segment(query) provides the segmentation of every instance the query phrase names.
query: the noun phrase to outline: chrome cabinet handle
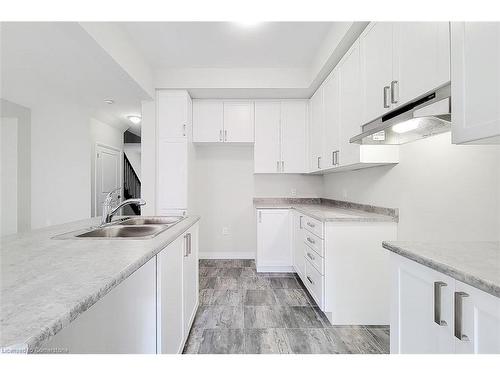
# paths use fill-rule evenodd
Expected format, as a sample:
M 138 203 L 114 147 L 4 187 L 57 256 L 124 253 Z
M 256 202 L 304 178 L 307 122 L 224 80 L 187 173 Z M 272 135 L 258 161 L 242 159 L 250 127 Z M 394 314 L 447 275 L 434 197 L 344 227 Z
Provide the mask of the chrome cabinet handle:
M 316 227 L 315 226 L 315 224 L 308 222 L 307 221 L 307 225 L 312 228 Z
M 469 341 L 469 338 L 463 334 L 462 330 L 463 318 L 463 298 L 469 297 L 468 293 L 462 292 L 455 292 L 454 297 L 454 333 L 455 337 L 462 341 Z
M 390 106 L 389 102 L 390 90 L 390 86 L 384 86 L 383 90 L 383 94 L 384 108 L 389 108 Z
M 335 164 L 336 151 L 333 151 L 332 154 L 332 165 L 336 165 Z
M 319 155 L 317 158 L 317 168 L 320 169 L 320 162 L 321 158 Z
M 284 161 L 281 161 L 281 172 L 284 172 Z
M 391 103 L 395 104 L 398 103 L 399 97 L 399 82 L 395 80 L 391 82 Z
M 191 233 L 189 233 L 187 234 L 188 246 L 188 255 L 191 255 L 192 251 L 192 240 Z
M 306 237 L 307 241 L 312 244 L 315 244 L 315 241 L 309 237 Z
M 224 130 L 224 140 L 226 143 L 227 139 L 227 130 Z
M 219 133 L 219 141 L 222 142 L 223 140 L 223 130 L 221 129 Z
M 187 257 L 189 255 L 188 250 L 188 235 L 187 233 L 184 237 L 185 242 L 184 245 L 184 257 Z
M 308 276 L 307 275 L 307 279 L 313 286 L 314 284 L 314 283 L 310 277 Z
M 301 216 L 303 215 L 299 216 L 299 229 L 302 229 L 302 220 L 303 216 Z
M 186 134 L 186 124 L 183 124 L 183 135 L 185 138 Z
M 307 256 L 312 260 L 315 260 L 315 257 L 310 254 L 311 253 L 307 252 Z
M 335 164 L 338 165 L 339 165 L 339 155 L 340 151 L 338 149 L 336 152 Z
M 443 282 L 437 281 L 439 282 L 434 282 L 434 319 L 435 323 L 441 326 L 446 326 L 447 322 L 443 320 L 441 320 L 441 292 L 442 288 L 447 286 L 447 284 Z
M 278 172 L 280 172 L 280 163 L 281 162 L 277 161 L 277 165 L 276 170 Z

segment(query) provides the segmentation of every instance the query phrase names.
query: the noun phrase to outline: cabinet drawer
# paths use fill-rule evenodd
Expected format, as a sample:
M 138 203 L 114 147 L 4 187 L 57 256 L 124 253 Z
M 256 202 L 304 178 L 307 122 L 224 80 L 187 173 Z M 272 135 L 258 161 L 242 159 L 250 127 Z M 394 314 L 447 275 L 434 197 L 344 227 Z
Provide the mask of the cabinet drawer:
M 302 244 L 303 248 L 304 256 L 323 276 L 324 273 L 324 259 L 320 256 L 314 251 L 306 244 Z
M 303 238 L 303 242 L 311 248 L 318 254 L 322 257 L 324 257 L 324 251 L 323 240 L 317 236 L 306 230 L 303 230 L 302 233 Z
M 324 280 L 323 276 L 319 273 L 309 260 L 306 257 L 305 268 L 305 274 L 304 283 L 312 296 L 318 305 L 322 309 L 323 307 L 323 288 Z
M 304 215 L 302 223 L 302 227 L 321 238 L 323 238 L 323 223 L 320 221 Z

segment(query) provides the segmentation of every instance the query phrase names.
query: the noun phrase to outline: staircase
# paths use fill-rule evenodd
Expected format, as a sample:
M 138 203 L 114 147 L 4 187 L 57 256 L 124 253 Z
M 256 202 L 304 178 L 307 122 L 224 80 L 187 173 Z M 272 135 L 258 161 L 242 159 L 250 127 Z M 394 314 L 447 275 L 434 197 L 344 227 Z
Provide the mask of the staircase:
M 124 199 L 137 198 L 141 198 L 141 183 L 138 177 L 125 153 L 124 154 L 124 169 L 123 173 L 124 183 Z M 141 215 L 141 210 L 140 206 L 136 205 L 127 206 L 131 208 L 135 215 Z

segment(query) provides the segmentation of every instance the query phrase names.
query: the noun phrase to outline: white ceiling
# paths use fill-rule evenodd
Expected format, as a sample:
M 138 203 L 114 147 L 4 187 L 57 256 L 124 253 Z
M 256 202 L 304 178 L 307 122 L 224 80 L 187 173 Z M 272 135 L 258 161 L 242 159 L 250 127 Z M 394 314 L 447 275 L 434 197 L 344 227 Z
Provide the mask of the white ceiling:
M 1 23 L 1 89 L 3 98 L 30 108 L 36 107 L 42 95 L 57 95 L 67 100 L 71 100 L 90 112 L 92 116 L 111 125 L 125 128 L 132 125 L 125 116 L 130 115 L 141 115 L 141 100 L 147 100 L 149 96 L 90 36 L 79 24 L 50 22 L 42 23 L 26 22 L 28 23 Z M 111 98 L 116 102 L 112 105 L 103 103 L 106 98 Z M 138 132 L 141 127 L 134 127 L 133 131 Z
M 265 22 L 250 26 L 243 26 L 237 23 L 229 22 L 127 22 L 121 24 L 129 35 L 136 47 L 154 69 L 167 68 L 309 68 L 321 44 L 334 24 L 333 22 Z

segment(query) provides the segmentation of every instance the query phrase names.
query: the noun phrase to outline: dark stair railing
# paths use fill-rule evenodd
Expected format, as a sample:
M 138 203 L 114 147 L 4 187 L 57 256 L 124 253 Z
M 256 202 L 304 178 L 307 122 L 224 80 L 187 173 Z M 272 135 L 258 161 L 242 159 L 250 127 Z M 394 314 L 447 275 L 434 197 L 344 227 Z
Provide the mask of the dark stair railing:
M 140 181 L 131 164 L 126 155 L 124 154 L 124 199 L 137 198 L 141 198 L 141 185 Z M 129 207 L 133 210 L 136 215 L 140 215 L 141 211 L 140 206 L 136 205 L 130 205 Z

